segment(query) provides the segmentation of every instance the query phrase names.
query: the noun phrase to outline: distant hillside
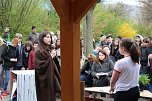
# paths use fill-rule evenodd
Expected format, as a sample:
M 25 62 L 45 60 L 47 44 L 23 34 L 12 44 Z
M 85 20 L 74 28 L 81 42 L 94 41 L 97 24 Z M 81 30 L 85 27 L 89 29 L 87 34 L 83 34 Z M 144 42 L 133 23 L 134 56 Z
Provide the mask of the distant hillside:
M 141 6 L 139 5 L 137 5 L 125 4 L 125 9 L 127 13 L 128 11 L 128 16 L 136 22 L 138 22 L 141 18 L 142 17 L 141 14 L 142 14 L 141 11 Z M 109 5 L 114 4 L 115 6 L 116 2 L 112 3 L 107 1 L 108 2 L 104 2 L 105 5 L 109 4 L 111 4 Z M 118 3 L 118 2 L 117 1 L 117 3 Z
M 137 5 L 127 5 L 126 3 L 125 7 L 127 8 L 125 8 L 128 13 L 129 17 L 136 22 L 138 22 L 141 18 L 142 17 L 141 14 L 142 14 L 141 11 L 141 7 Z

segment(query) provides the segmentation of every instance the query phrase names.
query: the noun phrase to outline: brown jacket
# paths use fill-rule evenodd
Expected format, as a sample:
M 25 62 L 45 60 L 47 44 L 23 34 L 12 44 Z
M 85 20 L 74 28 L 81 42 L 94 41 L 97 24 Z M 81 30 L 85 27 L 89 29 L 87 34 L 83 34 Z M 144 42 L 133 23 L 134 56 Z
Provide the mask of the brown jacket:
M 35 54 L 35 79 L 36 87 L 37 101 L 56 101 L 55 95 L 56 97 L 56 92 L 60 92 L 61 88 L 60 83 L 60 76 L 61 78 L 58 67 L 55 64 L 49 53 L 49 51 L 45 50 L 43 51 L 37 50 Z

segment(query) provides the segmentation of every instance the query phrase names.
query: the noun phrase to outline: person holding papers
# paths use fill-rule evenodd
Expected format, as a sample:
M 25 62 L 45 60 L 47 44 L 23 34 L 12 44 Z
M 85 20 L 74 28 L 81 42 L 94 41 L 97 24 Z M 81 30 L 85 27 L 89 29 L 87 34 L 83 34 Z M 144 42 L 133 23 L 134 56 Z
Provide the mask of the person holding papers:
M 116 92 L 114 96 L 114 101 L 138 101 L 138 99 L 140 95 L 139 90 L 138 83 L 140 68 L 139 62 L 140 54 L 139 46 L 134 42 L 133 43 L 131 39 L 124 38 L 120 40 L 119 47 L 119 51 L 123 56 L 124 54 L 124 58 L 123 58 L 119 60 L 115 63 L 114 69 L 110 83 L 110 92 L 113 93 L 114 91 Z
M 93 77 L 93 80 L 94 86 L 100 87 L 104 86 L 108 86 L 109 84 L 109 76 L 110 78 L 113 70 L 114 64 L 109 58 L 105 51 L 101 50 L 100 50 L 97 55 L 96 57 L 96 61 L 93 63 L 91 73 Z

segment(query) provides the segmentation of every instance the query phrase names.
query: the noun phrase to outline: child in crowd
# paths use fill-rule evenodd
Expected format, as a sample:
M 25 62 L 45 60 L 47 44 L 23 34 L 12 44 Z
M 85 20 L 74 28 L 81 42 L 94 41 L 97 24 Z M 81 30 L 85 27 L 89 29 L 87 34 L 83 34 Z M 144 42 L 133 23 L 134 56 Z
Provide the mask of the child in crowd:
M 28 67 L 28 65 L 29 55 L 33 47 L 33 46 L 31 41 L 27 41 L 24 46 L 23 53 L 23 66 L 25 69 L 26 71 Z
M 35 50 L 36 50 L 38 45 L 38 41 L 37 40 L 33 42 L 33 48 L 30 52 L 29 56 L 28 65 L 29 70 L 33 70 L 34 68 L 34 62 Z

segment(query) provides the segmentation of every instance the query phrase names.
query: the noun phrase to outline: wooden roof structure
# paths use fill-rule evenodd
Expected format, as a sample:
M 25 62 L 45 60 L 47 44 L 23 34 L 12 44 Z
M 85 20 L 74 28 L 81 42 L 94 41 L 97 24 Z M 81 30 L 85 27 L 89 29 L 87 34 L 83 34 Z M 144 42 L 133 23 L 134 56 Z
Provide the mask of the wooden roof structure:
M 87 12 L 96 2 L 96 0 L 50 0 L 52 3 L 54 7 L 60 18 L 60 30 L 61 52 L 61 100 L 64 101 L 80 101 L 80 21 Z

